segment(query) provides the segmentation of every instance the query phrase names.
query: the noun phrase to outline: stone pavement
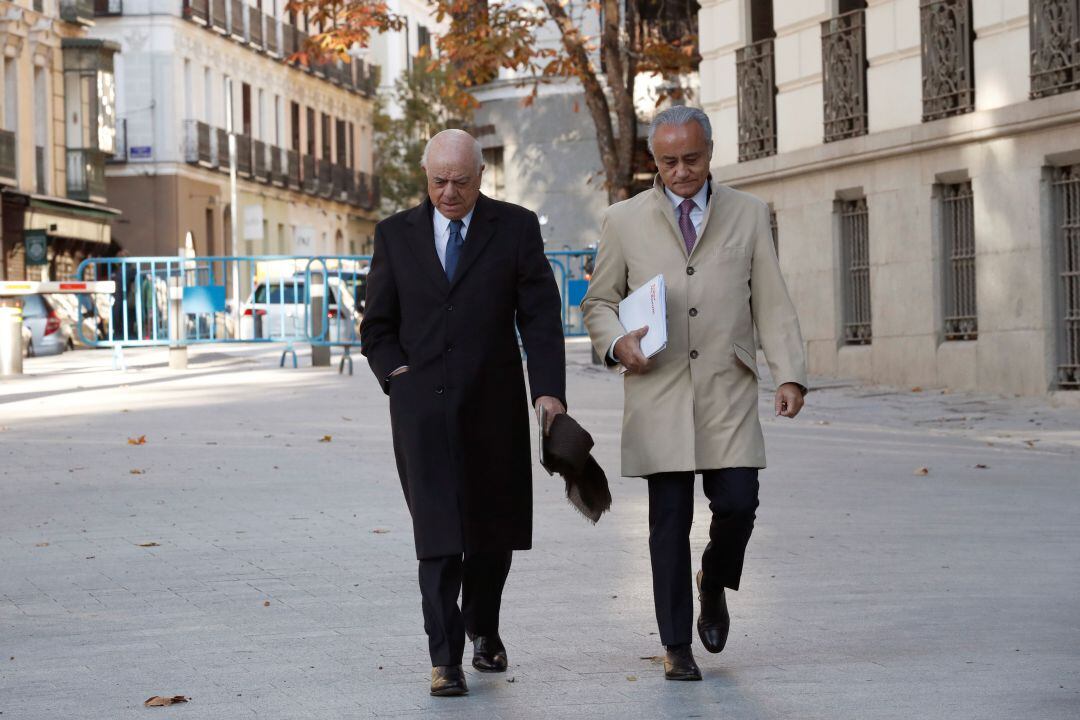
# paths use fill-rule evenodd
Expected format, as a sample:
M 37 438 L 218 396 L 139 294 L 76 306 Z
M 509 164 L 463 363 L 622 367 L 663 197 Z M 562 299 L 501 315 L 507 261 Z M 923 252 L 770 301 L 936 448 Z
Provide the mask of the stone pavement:
M 469 698 L 431 699 L 409 522 L 394 471 L 386 404 L 361 358 L 353 378 L 323 368 L 278 369 L 272 348 L 193 349 L 190 370 L 171 373 L 162 350 L 129 351 L 129 372 L 111 371 L 109 353 L 89 351 L 27 361 L 28 376 L 0 384 L 0 720 L 255 717 L 276 719 L 382 717 L 499 718 L 869 718 L 1076 719 L 1080 709 L 1080 410 L 1036 401 L 821 383 L 798 421 L 765 421 L 771 467 L 762 474 L 762 503 L 741 592 L 730 594 L 733 634 L 723 655 L 698 652 L 704 683 L 664 682 L 651 602 L 645 489 L 641 480 L 613 478 L 614 510 L 593 528 L 566 504 L 559 481 L 537 472 L 534 550 L 516 555 L 504 601 L 503 629 L 512 667 L 506 675 L 469 674 Z M 569 374 L 571 411 L 595 435 L 600 463 L 616 477 L 621 391 L 618 379 L 589 365 L 585 347 L 575 344 Z M 186 706 L 143 708 L 148 696 L 189 695 Z M 707 523 L 701 500 L 693 537 L 696 552 L 704 546 Z

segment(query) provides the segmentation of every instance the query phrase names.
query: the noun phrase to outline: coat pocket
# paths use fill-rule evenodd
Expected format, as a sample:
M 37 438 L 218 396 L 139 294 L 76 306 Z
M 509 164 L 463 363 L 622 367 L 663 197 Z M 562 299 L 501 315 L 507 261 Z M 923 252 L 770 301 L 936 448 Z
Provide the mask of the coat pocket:
M 736 358 L 749 370 L 753 373 L 756 378 L 760 379 L 755 354 L 751 352 L 737 343 L 733 343 L 733 348 Z

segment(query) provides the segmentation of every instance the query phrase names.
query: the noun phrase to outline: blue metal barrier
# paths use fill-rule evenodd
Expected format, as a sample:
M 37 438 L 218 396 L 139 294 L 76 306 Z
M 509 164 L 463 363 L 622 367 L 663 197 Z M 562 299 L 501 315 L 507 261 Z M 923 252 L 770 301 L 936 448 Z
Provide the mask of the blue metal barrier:
M 294 343 L 343 347 L 342 365 L 352 362 L 350 349 L 360 345 L 359 329 L 364 307 L 370 256 L 215 256 L 194 258 L 159 257 L 88 258 L 77 267 L 76 280 L 111 280 L 117 284 L 106 317 L 96 317 L 96 327 L 103 328 L 94 339 L 84 336 L 82 321 L 98 311 L 94 306 L 81 308 L 76 330 L 86 346 L 119 348 L 170 345 L 170 338 L 181 337 L 180 343 L 187 345 L 219 343 L 286 343 L 285 353 L 291 352 L 296 365 Z M 546 253 L 561 293 L 563 329 L 568 337 L 586 334 L 578 307 L 590 277 L 596 251 L 554 251 Z M 183 328 L 171 328 L 168 309 L 170 280 L 181 288 Z M 323 314 L 317 319 L 312 313 L 312 299 L 319 299 Z

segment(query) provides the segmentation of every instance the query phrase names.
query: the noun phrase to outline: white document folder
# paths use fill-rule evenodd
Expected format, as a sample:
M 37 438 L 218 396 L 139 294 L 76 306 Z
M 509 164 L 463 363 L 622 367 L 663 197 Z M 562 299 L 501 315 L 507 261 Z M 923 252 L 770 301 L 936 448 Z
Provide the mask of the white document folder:
M 628 333 L 648 325 L 649 330 L 640 343 L 642 352 L 647 358 L 651 358 L 667 347 L 668 333 L 666 313 L 666 287 L 663 275 L 659 274 L 635 290 L 619 303 L 619 321 Z

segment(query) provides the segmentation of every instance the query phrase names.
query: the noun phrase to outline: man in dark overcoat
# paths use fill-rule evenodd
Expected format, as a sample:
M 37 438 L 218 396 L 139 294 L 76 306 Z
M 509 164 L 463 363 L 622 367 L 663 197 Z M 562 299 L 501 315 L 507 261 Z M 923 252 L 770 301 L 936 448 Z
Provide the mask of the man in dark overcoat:
M 389 400 L 394 447 L 400 480 L 412 518 L 424 618 L 432 664 L 432 695 L 462 695 L 468 692 L 461 664 L 467 634 L 474 644 L 473 666 L 483 672 L 505 672 L 508 657 L 498 631 L 501 597 L 514 550 L 530 549 L 532 528 L 531 439 L 528 398 L 550 418 L 565 410 L 565 355 L 559 290 L 544 253 L 537 215 L 525 208 L 488 198 L 479 192 L 483 165 L 480 144 L 464 131 L 449 130 L 432 137 L 423 155 L 429 197 L 420 205 L 377 223 L 361 333 L 362 350 Z M 526 352 L 530 393 L 526 389 L 517 333 Z

